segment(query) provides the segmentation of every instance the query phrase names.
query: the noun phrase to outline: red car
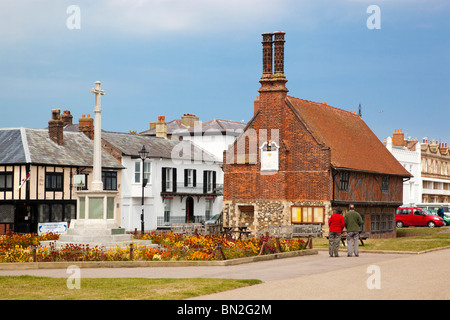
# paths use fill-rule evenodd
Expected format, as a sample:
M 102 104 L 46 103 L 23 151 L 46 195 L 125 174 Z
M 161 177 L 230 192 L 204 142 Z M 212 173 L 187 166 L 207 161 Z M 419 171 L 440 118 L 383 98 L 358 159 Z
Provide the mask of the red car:
M 401 207 L 396 210 L 396 224 L 397 228 L 412 226 L 427 226 L 431 228 L 438 226 L 438 227 L 443 226 L 443 222 L 442 218 L 427 211 L 426 209 L 409 207 Z

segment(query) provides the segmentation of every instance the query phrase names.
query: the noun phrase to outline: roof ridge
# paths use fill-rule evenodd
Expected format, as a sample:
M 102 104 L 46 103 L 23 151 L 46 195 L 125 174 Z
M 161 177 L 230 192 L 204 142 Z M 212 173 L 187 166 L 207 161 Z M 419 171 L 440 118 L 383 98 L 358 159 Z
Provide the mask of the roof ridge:
M 215 120 L 217 124 L 218 122 L 218 125 L 223 129 L 221 130 L 226 130 L 224 126 L 222 125 L 220 121 L 222 120 L 216 119 Z
M 24 151 L 26 163 L 31 163 L 31 155 L 28 143 L 26 131 L 28 129 L 24 128 L 20 128 L 21 137 L 22 141 L 22 144 Z
M 239 124 L 244 124 L 244 123 L 239 121 L 231 120 L 220 119 L 216 118 L 217 119 L 213 119 L 217 121 L 231 122 Z
M 319 102 L 303 99 L 290 96 L 287 97 L 303 101 L 310 103 L 315 103 L 313 104 L 321 105 L 325 107 L 329 107 L 336 110 L 349 113 L 353 115 L 357 115 L 357 114 L 351 111 L 343 109 L 330 105 L 326 102 Z

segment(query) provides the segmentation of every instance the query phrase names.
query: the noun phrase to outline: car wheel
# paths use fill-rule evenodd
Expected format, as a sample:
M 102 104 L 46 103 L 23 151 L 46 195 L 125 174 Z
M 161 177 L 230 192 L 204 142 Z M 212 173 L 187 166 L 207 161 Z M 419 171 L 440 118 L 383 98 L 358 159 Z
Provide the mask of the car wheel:
M 433 221 L 429 221 L 427 224 L 428 227 L 433 228 L 435 227 L 435 223 Z
M 398 228 L 402 228 L 403 226 L 403 222 L 399 221 L 396 222 L 396 227 Z

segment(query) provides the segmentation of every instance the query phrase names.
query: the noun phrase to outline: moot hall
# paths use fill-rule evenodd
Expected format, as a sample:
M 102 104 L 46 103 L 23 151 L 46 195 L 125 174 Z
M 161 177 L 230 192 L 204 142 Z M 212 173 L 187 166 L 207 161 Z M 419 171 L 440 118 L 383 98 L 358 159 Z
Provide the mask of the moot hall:
M 317 225 L 328 231 L 328 220 L 334 209 L 341 207 L 345 212 L 350 204 L 354 204 L 357 211 L 362 215 L 364 223 L 361 231 L 369 237 L 395 237 L 395 209 L 402 204 L 403 181 L 412 175 L 397 161 L 356 112 L 349 112 L 329 105 L 289 96 L 284 71 L 284 32 L 263 33 L 263 72 L 258 96 L 254 102 L 254 115 L 247 125 L 244 132 L 224 154 L 224 226 L 246 226 L 254 233 L 266 230 L 269 225 Z

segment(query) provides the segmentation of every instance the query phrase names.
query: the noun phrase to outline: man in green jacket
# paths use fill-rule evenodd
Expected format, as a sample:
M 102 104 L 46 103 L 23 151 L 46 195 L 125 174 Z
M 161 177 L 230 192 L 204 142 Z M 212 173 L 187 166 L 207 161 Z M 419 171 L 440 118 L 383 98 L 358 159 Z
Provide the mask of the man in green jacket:
M 354 251 L 355 256 L 358 257 L 359 255 L 358 249 L 359 243 L 359 236 L 360 228 L 363 222 L 360 214 L 355 211 L 353 203 L 349 207 L 349 211 L 345 215 L 344 219 L 345 221 L 345 225 L 347 232 L 347 249 L 348 257 L 351 257 Z

